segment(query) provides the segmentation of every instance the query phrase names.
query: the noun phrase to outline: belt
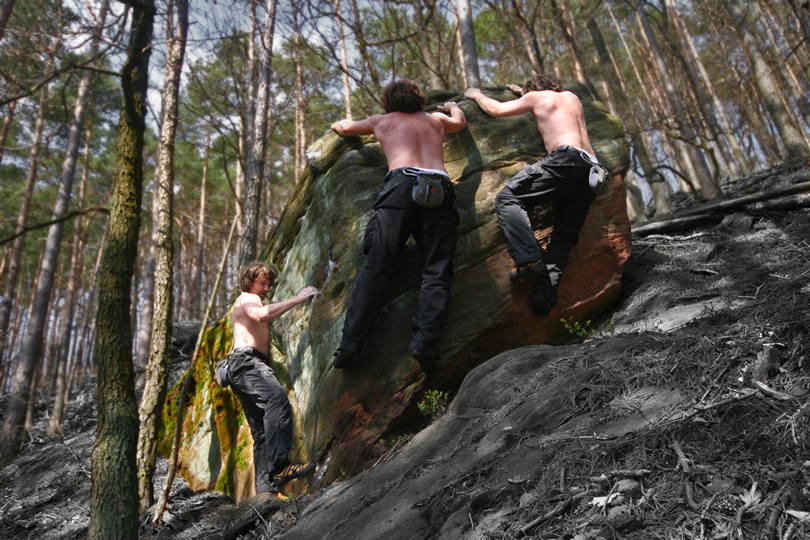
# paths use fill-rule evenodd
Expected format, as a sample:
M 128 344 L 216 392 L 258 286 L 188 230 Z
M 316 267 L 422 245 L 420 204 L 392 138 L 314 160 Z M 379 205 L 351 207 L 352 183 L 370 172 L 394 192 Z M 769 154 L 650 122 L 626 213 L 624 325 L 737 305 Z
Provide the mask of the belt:
M 269 358 L 266 354 L 259 350 L 253 347 L 240 347 L 232 350 L 231 353 L 232 355 L 241 352 L 248 352 L 256 356 L 257 356 L 265 362 L 269 362 Z

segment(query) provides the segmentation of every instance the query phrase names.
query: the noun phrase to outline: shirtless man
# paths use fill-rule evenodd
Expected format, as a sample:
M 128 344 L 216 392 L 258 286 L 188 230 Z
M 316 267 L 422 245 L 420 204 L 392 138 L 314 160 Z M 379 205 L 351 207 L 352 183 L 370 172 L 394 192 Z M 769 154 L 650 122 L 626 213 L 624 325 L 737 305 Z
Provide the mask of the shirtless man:
M 310 472 L 315 468 L 313 464 L 289 463 L 288 456 L 292 439 L 292 414 L 290 404 L 285 390 L 278 381 L 269 365 L 268 323 L 297 305 L 305 303 L 319 291 L 313 287 L 307 287 L 290 299 L 266 305 L 262 304 L 276 277 L 276 273 L 266 264 L 254 261 L 241 272 L 240 283 L 241 293 L 234 304 L 231 315 L 234 337 L 234 348 L 226 361 L 221 363 L 217 369 L 218 380 L 222 386 L 231 386 L 242 404 L 254 442 L 253 448 L 256 495 L 277 493 L 281 484 Z
M 508 181 L 496 198 L 496 210 L 500 226 L 504 233 L 516 268 L 509 275 L 515 281 L 534 277 L 533 289 L 529 298 L 532 309 L 540 315 L 548 315 L 557 298 L 557 288 L 570 251 L 577 242 L 578 235 L 596 192 L 603 187 L 606 171 L 598 163 L 588 136 L 582 106 L 577 96 L 569 91 L 563 91 L 558 80 L 542 74 L 529 79 L 517 92 L 523 96 L 507 102 L 500 102 L 486 96 L 477 88 L 467 89 L 465 96 L 476 101 L 483 111 L 496 118 L 532 112 L 548 155 L 543 160 L 526 166 Z M 540 250 L 533 232 L 527 210 L 550 198 L 554 216 L 553 230 L 547 251 Z
M 440 334 L 448 309 L 458 215 L 453 205 L 454 195 L 449 176 L 445 170 L 442 144 L 445 133 L 457 133 L 466 127 L 465 115 L 453 101 L 440 106 L 441 112 L 424 113 L 425 97 L 420 88 L 412 81 L 400 80 L 387 85 L 383 93 L 383 104 L 386 114 L 375 115 L 360 121 L 343 120 L 333 124 L 332 129 L 341 136 L 374 134 L 381 144 L 388 162 L 389 170 L 374 206 L 375 211 L 367 226 L 363 243 L 365 258 L 356 280 L 346 317 L 340 346 L 334 355 L 333 366 L 338 369 L 351 367 L 373 326 L 379 310 L 388 298 L 388 290 L 397 261 L 408 237 L 412 234 L 423 256 L 422 282 L 412 323 L 411 354 L 427 373 L 437 368 Z M 412 194 L 416 182 L 432 182 L 433 186 Z M 429 202 L 438 195 L 443 200 L 438 206 L 432 207 L 439 199 Z

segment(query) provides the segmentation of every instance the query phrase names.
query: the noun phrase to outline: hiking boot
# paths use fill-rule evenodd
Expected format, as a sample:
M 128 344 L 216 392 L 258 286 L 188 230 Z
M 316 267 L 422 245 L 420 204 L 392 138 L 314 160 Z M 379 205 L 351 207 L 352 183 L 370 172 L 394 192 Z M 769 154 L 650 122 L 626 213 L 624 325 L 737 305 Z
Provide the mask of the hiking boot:
M 315 463 L 290 463 L 277 473 L 273 475 L 273 480 L 276 485 L 280 485 L 294 479 L 311 473 L 315 468 Z
M 431 354 L 423 352 L 412 351 L 411 355 L 420 365 L 423 372 L 429 375 L 438 371 L 438 363 L 440 359 L 440 355 L 436 354 Z
M 357 356 L 357 352 L 341 348 L 339 348 L 334 352 L 333 357 L 332 366 L 336 369 L 348 369 L 354 366 Z
M 543 273 L 545 271 L 547 272 L 545 265 L 542 261 L 531 261 L 533 262 L 523 263 L 515 266 L 515 268 L 509 272 L 510 281 L 517 282 L 529 277 Z
M 543 316 L 548 316 L 552 307 L 557 303 L 556 292 L 556 288 L 552 285 L 547 272 L 537 275 L 531 294 L 529 296 L 529 304 L 532 310 L 537 314 Z

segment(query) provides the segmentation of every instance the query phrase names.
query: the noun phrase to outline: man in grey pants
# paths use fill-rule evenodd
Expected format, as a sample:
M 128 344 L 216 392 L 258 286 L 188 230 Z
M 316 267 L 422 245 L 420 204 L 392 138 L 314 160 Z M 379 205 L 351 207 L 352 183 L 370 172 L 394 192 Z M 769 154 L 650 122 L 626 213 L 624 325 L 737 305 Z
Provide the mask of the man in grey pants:
M 268 323 L 292 308 L 306 302 L 319 292 L 315 287 L 307 287 L 291 298 L 280 302 L 262 305 L 262 300 L 267 296 L 276 277 L 275 272 L 266 264 L 254 261 L 241 272 L 240 283 L 241 293 L 232 307 L 232 321 L 234 337 L 234 349 L 228 358 L 217 366 L 217 379 L 221 386 L 230 386 L 239 398 L 248 421 L 254 442 L 253 451 L 256 494 L 277 494 L 281 484 L 310 472 L 315 468 L 313 464 L 289 463 L 288 458 L 292 440 L 292 410 L 285 390 L 280 384 L 268 364 Z
M 467 89 L 465 96 L 476 101 L 487 114 L 497 117 L 510 116 L 531 112 L 548 153 L 547 157 L 538 162 L 528 165 L 510 179 L 496 197 L 496 210 L 499 223 L 506 237 L 510 253 L 515 263 L 515 268 L 510 274 L 511 279 L 535 278 L 529 302 L 534 311 L 543 316 L 548 315 L 557 298 L 557 288 L 570 251 L 577 242 L 579 232 L 596 193 L 603 188 L 607 172 L 597 161 L 587 133 L 582 105 L 574 93 L 562 90 L 559 81 L 552 77 L 540 74 L 527 81 L 517 92 L 523 94 L 520 98 L 505 102 L 499 102 L 482 94 L 478 88 Z M 550 200 L 554 217 L 554 224 L 551 240 L 545 253 L 537 244 L 527 211 L 545 200 Z

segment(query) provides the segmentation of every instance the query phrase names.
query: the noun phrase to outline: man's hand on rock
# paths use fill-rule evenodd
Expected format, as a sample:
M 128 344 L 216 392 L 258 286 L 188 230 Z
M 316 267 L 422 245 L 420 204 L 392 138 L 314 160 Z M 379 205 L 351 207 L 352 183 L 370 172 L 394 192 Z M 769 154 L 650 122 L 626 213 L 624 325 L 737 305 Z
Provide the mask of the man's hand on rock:
M 524 91 L 522 87 L 516 84 L 507 84 L 506 87 L 508 89 L 518 96 L 520 96 L 524 95 Z
M 464 96 L 471 99 L 474 99 L 482 94 L 479 88 L 474 87 L 470 87 L 472 88 L 469 88 L 465 91 Z
M 341 120 L 335 122 L 331 125 L 331 129 L 336 133 L 339 135 L 343 135 L 342 131 L 344 123 L 348 120 Z
M 443 112 L 450 113 L 453 107 L 454 108 L 458 108 L 458 104 L 457 103 L 453 101 L 449 101 L 442 104 L 439 108 L 439 110 Z
M 319 294 L 319 290 L 313 286 L 308 286 L 299 292 L 296 297 L 299 301 L 299 303 L 303 303 L 307 301 L 312 297 Z

